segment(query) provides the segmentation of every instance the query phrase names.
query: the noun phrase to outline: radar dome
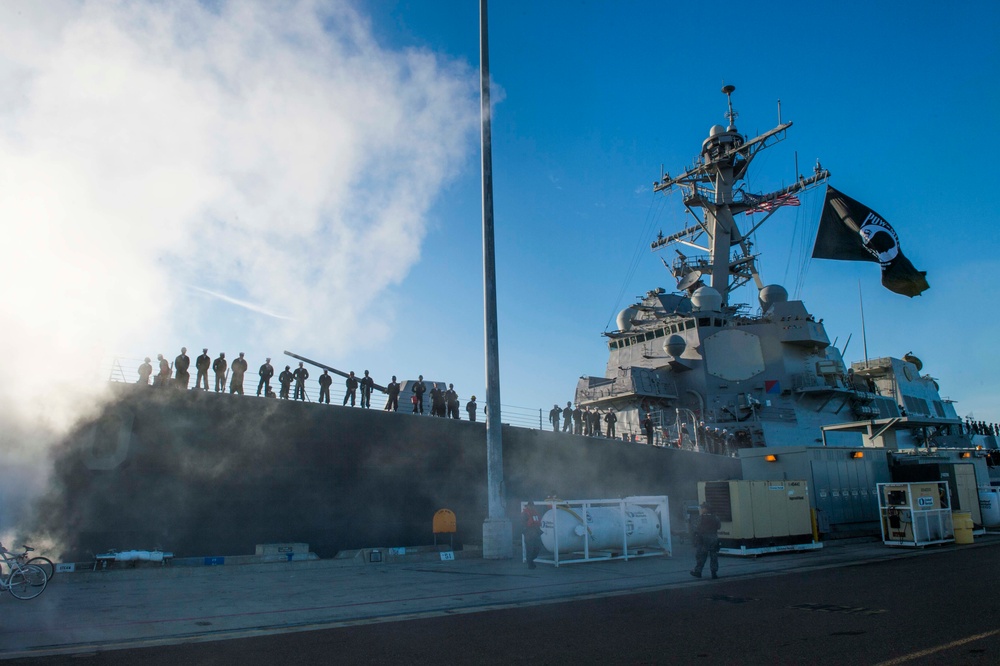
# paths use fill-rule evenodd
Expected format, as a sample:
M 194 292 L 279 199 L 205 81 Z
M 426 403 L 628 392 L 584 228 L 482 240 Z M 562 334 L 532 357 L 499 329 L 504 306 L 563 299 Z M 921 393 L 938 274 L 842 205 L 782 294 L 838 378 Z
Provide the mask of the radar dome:
M 727 130 L 723 126 L 719 125 L 714 125 L 710 128 L 709 137 L 714 137 L 725 132 Z
M 766 312 L 776 303 L 780 303 L 787 302 L 788 298 L 788 294 L 786 289 L 780 285 L 775 284 L 773 285 L 768 285 L 762 288 L 759 293 L 759 299 L 762 312 Z
M 638 314 L 638 310 L 633 307 L 629 307 L 622 310 L 617 316 L 616 323 L 619 331 L 627 331 L 632 329 L 632 319 Z
M 691 299 L 694 311 L 707 311 L 716 312 L 721 311 L 722 301 L 721 295 L 715 288 L 708 286 L 703 286 L 698 289 L 691 295 Z
M 683 353 L 686 347 L 686 340 L 680 335 L 675 334 L 668 337 L 663 344 L 663 348 L 666 353 L 675 358 L 679 358 Z

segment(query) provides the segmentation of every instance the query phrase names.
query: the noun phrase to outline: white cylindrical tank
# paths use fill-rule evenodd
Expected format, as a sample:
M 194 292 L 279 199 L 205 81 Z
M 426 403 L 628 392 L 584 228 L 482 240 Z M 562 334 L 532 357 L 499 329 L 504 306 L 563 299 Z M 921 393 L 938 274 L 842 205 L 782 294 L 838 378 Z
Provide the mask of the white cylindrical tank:
M 979 501 L 984 527 L 993 527 L 1000 526 L 1000 490 L 994 489 L 979 489 Z
M 542 518 L 542 545 L 551 552 L 555 553 L 558 531 L 558 549 L 560 553 L 582 552 L 589 531 L 589 550 L 603 550 L 621 548 L 626 537 L 629 548 L 655 546 L 661 541 L 660 518 L 653 509 L 636 505 L 626 504 L 623 511 L 620 507 L 593 507 L 586 509 L 564 505 L 546 511 Z

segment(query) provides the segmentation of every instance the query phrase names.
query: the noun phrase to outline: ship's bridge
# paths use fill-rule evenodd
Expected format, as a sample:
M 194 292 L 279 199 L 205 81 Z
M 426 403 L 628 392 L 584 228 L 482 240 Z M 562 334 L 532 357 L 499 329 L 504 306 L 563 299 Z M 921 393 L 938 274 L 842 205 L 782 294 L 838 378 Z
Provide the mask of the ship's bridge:
M 883 416 L 892 415 L 923 417 L 934 419 L 958 419 L 957 414 L 953 405 L 941 398 L 936 381 L 929 376 L 920 374 L 919 360 L 914 361 L 891 357 L 881 357 L 851 364 L 851 369 L 856 377 L 860 377 L 869 383 L 873 391 L 880 395 L 880 412 Z

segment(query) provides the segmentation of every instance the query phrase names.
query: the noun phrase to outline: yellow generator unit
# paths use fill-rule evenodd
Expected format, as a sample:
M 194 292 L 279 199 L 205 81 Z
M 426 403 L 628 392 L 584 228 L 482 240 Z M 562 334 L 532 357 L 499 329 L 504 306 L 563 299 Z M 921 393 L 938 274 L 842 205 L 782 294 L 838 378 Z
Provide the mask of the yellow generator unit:
M 719 536 L 722 553 L 751 555 L 792 550 L 801 550 L 821 547 L 813 538 L 812 516 L 807 483 L 803 480 L 760 481 L 756 480 L 730 480 L 699 483 L 699 504 L 706 502 L 721 521 Z

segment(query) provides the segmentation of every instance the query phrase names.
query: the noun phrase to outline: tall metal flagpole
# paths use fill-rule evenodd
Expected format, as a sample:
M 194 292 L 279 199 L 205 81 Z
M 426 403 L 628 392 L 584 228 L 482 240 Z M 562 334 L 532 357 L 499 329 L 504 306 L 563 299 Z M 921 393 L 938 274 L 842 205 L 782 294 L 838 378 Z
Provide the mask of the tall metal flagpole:
M 863 306 L 863 300 L 860 280 L 858 280 L 859 298 L 859 304 L 861 317 L 863 341 L 865 368 L 868 368 L 868 356 L 866 332 L 865 320 Z
M 502 433 L 500 403 L 497 319 L 492 170 L 490 84 L 488 52 L 487 0 L 480 0 L 481 113 L 482 127 L 483 250 L 484 272 L 485 338 L 486 364 L 486 394 L 487 412 L 486 419 L 487 455 L 488 516 L 483 526 L 483 557 L 487 559 L 510 559 L 513 555 L 511 523 L 506 516 L 503 488 Z

